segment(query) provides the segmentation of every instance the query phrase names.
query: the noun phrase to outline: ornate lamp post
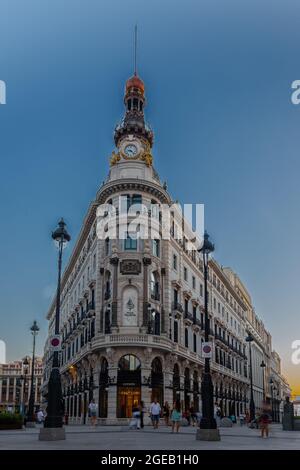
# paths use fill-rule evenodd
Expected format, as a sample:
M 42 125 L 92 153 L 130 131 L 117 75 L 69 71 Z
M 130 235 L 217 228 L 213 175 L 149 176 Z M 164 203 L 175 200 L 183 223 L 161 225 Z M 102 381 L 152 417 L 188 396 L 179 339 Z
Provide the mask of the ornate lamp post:
M 214 416 L 213 387 L 210 371 L 210 358 L 205 358 L 205 365 L 204 372 L 202 376 L 201 390 L 202 404 L 202 418 L 200 422 L 200 426 L 197 432 L 196 439 L 201 440 L 220 440 L 220 436 Z M 202 246 L 199 250 L 203 257 L 204 281 L 204 297 L 205 319 L 205 342 L 209 343 L 209 335 L 210 329 L 208 313 L 208 291 L 207 287 L 208 275 L 208 266 L 209 254 L 214 251 L 214 245 L 210 242 L 208 233 L 205 230 L 204 239 Z
M 47 411 L 47 415 L 44 424 L 44 428 L 40 428 L 39 440 L 60 440 L 65 439 L 65 431 L 63 427 L 63 400 L 59 365 L 59 351 L 53 351 L 53 359 L 51 372 L 48 384 Z M 58 249 L 58 277 L 56 298 L 55 329 L 54 331 L 55 335 L 59 335 L 60 307 L 61 281 L 62 257 L 62 253 L 64 248 L 71 238 L 66 229 L 66 225 L 63 219 L 61 219 L 58 224 L 58 228 L 52 233 L 52 239 L 56 242 Z
M 253 380 L 252 361 L 251 343 L 254 339 L 250 332 L 246 338 L 246 342 L 250 343 L 249 344 L 249 350 L 250 370 L 250 421 L 253 421 L 255 418 L 255 406 L 253 394 Z
M 31 366 L 31 384 L 29 401 L 28 406 L 27 418 L 26 423 L 26 427 L 35 427 L 35 421 L 34 404 L 35 396 L 34 377 L 35 355 L 35 351 L 36 337 L 39 331 L 39 328 L 36 321 L 34 321 L 33 324 L 30 329 L 33 336 L 33 350 Z
M 265 401 L 265 369 L 266 365 L 264 361 L 262 359 L 262 361 L 260 365 L 261 369 L 262 367 L 262 376 L 263 392 L 263 401 Z

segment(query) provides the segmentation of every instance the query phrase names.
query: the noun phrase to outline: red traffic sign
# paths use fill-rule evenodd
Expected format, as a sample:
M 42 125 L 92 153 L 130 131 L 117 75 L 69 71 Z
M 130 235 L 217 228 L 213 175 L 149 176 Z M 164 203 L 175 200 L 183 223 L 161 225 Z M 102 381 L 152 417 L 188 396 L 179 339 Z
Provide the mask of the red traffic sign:
M 203 342 L 202 345 L 202 357 L 205 358 L 212 358 L 212 343 L 210 342 Z
M 50 345 L 52 349 L 53 350 L 60 350 L 61 348 L 61 339 L 60 335 L 55 335 L 50 338 Z

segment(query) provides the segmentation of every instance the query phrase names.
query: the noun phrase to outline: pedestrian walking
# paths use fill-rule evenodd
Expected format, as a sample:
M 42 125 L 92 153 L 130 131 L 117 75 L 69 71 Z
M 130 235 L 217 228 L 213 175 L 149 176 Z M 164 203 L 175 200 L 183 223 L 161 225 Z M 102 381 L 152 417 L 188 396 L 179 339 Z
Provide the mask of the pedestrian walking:
M 197 422 L 197 417 L 194 406 L 194 404 L 192 401 L 190 408 L 189 408 L 191 423 L 192 421 L 192 426 L 196 426 L 195 425 Z
M 261 431 L 261 438 L 264 438 L 264 435 L 267 439 L 269 435 L 269 425 L 271 422 L 271 417 L 269 413 L 269 409 L 266 407 L 265 407 L 262 412 L 258 419 Z
M 246 418 L 244 414 L 240 414 L 239 418 L 240 422 L 240 426 L 243 426 L 245 424 L 246 420 Z
M 39 424 L 43 424 L 42 423 L 44 420 L 44 414 L 43 410 L 39 409 L 39 411 L 37 413 L 37 420 Z
M 175 428 L 177 433 L 179 432 L 180 425 L 182 418 L 180 401 L 178 399 L 173 405 L 172 414 L 171 412 L 172 429 L 172 433 L 174 433 Z
M 91 421 L 91 425 L 96 426 L 97 422 L 97 415 L 98 405 L 96 404 L 94 399 L 92 399 L 89 405 L 88 410 L 89 408 L 89 413 Z
M 166 401 L 163 407 L 163 416 L 165 421 L 165 425 L 168 426 L 170 425 L 170 421 L 169 423 L 170 417 L 170 407 L 167 401 Z
M 222 414 L 221 409 L 218 403 L 216 401 L 214 408 L 214 417 L 216 421 L 217 427 L 219 427 L 220 426 Z
M 154 398 L 154 400 L 150 406 L 150 414 L 153 426 L 154 429 L 158 429 L 159 420 L 161 411 L 161 407 L 156 398 Z
M 135 405 L 132 409 L 132 419 L 130 423 L 130 428 L 133 428 L 140 429 L 141 425 L 141 413 L 140 406 Z

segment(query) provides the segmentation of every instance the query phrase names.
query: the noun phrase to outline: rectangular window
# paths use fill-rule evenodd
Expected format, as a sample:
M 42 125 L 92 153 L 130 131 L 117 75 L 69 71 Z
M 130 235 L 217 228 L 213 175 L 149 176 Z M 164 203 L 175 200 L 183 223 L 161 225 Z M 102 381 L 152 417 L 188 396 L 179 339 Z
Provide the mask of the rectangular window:
M 196 283 L 196 281 L 195 276 L 192 276 L 192 285 L 193 289 L 195 289 Z
M 197 352 L 197 337 L 195 333 L 193 335 L 193 350 L 196 354 Z
M 158 239 L 154 239 L 153 241 L 152 239 L 152 254 L 157 257 L 161 256 L 160 255 L 160 241 Z
M 175 319 L 174 324 L 174 342 L 178 343 L 178 323 Z
M 177 257 L 174 253 L 173 255 L 173 269 L 176 270 L 177 270 Z
M 133 194 L 131 200 L 131 205 L 137 205 L 141 206 L 142 202 L 142 196 L 138 194 Z
M 105 256 L 108 256 L 110 253 L 110 240 L 108 236 L 105 240 Z
M 185 347 L 188 348 L 188 330 L 189 329 L 185 328 Z
M 196 313 L 197 309 L 195 305 L 193 307 L 193 319 L 194 325 L 196 322 Z
M 203 297 L 203 286 L 200 282 L 200 296 Z
M 160 213 L 159 209 L 159 205 L 155 200 L 151 200 L 151 216 L 156 219 L 159 219 Z
M 137 239 L 133 238 L 128 234 L 126 239 L 124 241 L 124 250 L 137 250 Z
M 188 268 L 184 267 L 184 280 L 187 281 L 188 279 L 188 274 L 187 269 Z

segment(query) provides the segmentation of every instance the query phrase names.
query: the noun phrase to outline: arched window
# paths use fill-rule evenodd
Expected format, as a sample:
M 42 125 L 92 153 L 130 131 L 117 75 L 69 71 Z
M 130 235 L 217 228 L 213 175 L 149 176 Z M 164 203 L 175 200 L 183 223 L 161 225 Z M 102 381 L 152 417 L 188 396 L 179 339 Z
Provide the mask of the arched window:
M 120 358 L 118 366 L 120 371 L 133 371 L 140 370 L 141 368 L 141 364 L 139 360 L 136 356 L 132 355 L 128 354 L 130 355 L 125 355 Z
M 162 366 L 161 361 L 160 359 L 156 357 L 157 358 L 153 359 L 151 367 L 153 373 L 157 373 L 161 374 L 162 372 Z

